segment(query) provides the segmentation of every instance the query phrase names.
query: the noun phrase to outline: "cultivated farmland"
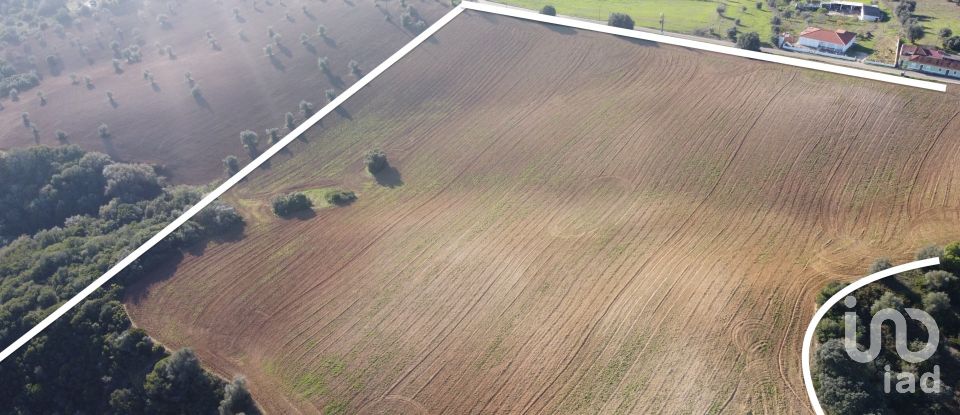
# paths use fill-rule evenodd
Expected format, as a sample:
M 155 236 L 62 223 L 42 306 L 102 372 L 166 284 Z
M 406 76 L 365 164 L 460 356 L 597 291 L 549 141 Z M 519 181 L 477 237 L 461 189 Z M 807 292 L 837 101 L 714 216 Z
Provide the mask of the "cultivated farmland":
M 41 84 L 23 95 L 17 103 L 5 99 L 0 108 L 0 149 L 40 144 L 51 146 L 61 144 L 54 132 L 64 130 L 70 142 L 86 149 L 108 153 L 115 160 L 147 162 L 164 166 L 164 174 L 177 183 L 204 184 L 223 176 L 222 158 L 233 153 L 244 165 L 249 159 L 238 138 L 241 131 L 249 129 L 261 133 L 267 128 L 284 126 L 284 114 L 291 110 L 301 122 L 297 104 L 303 99 L 318 105 L 326 102 L 324 90 L 342 91 L 356 80 L 346 68 L 352 59 L 365 68 L 373 68 L 417 34 L 401 24 L 402 9 L 399 3 L 342 0 L 318 2 L 294 1 L 232 2 L 214 1 L 185 4 L 130 1 L 112 13 L 102 9 L 93 17 L 79 17 L 59 36 L 52 27 L 37 32 L 18 44 L 0 45 L 0 57 L 21 69 L 38 71 L 44 78 Z M 430 23 L 450 9 L 448 3 L 417 0 L 408 2 Z M 111 50 L 115 41 L 118 50 L 139 49 L 139 57 L 130 62 Z M 21 112 L 29 112 L 32 124 L 40 131 L 37 138 L 21 123 Z M 46 56 L 55 56 L 60 63 L 54 70 L 43 63 Z M 326 75 L 318 66 L 319 58 L 326 57 L 330 70 Z M 97 131 L 100 124 L 108 125 L 110 138 L 102 138 Z M 44 91 L 44 101 L 34 96 L 37 90 Z M 274 57 L 266 56 L 266 45 L 270 45 Z M 115 57 L 120 59 L 117 69 L 111 64 Z
M 256 399 L 270 412 L 381 413 L 557 412 L 562 413 L 800 413 L 807 408 L 799 367 L 800 336 L 814 310 L 814 296 L 828 281 L 853 279 L 878 255 L 907 260 L 919 246 L 957 239 L 960 199 L 958 96 L 936 93 L 467 11 L 346 103 L 344 107 L 228 194 L 227 199 L 241 207 L 249 223 L 243 240 L 209 248 L 156 275 L 126 299 L 132 319 L 168 346 L 192 345 L 207 365 L 225 375 L 246 374 Z M 319 194 L 334 188 L 357 192 L 358 200 L 344 207 L 325 207 L 294 219 L 278 219 L 269 211 L 272 197 L 294 191 Z M 384 149 L 391 166 L 374 178 L 366 173 L 362 155 L 374 148 Z

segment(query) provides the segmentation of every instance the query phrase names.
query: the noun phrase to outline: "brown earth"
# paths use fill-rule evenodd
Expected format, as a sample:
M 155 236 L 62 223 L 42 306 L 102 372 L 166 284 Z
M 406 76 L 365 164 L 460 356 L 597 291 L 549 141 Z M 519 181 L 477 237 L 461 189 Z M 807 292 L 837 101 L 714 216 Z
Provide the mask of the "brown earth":
M 148 162 L 165 166 L 165 173 L 176 183 L 202 184 L 223 176 L 222 158 L 233 153 L 244 163 L 250 160 L 240 143 L 239 132 L 248 129 L 256 131 L 265 147 L 264 128 L 284 126 L 284 113 L 291 111 L 301 120 L 297 105 L 305 99 L 319 108 L 326 103 L 325 90 L 331 88 L 341 91 L 355 81 L 347 66 L 354 59 L 365 69 L 371 69 L 409 41 L 415 34 L 400 27 L 400 3 L 367 0 L 285 1 L 261 1 L 175 2 L 174 13 L 167 9 L 168 2 L 150 2 L 142 8 L 110 17 L 103 11 L 99 20 L 81 18 L 62 40 L 50 28 L 45 32 L 46 48 L 32 38 L 25 45 L 4 47 L 0 52 L 8 61 L 24 63 L 28 54 L 34 55 L 45 77 L 40 86 L 22 93 L 20 102 L 3 101 L 4 110 L 0 112 L 0 149 L 35 144 L 31 130 L 22 126 L 21 113 L 27 111 L 41 133 L 40 144 L 56 145 L 55 130 L 68 132 L 70 142 L 90 150 L 104 151 L 119 160 Z M 123 49 L 134 42 L 134 27 L 141 33 L 143 62 L 125 65 L 123 74 L 115 74 L 109 42 L 117 40 Z M 409 2 L 431 23 L 449 10 L 449 5 L 429 0 Z M 269 25 L 281 34 L 285 50 L 275 47 L 277 65 L 273 65 L 262 49 L 271 42 L 268 33 Z M 184 75 L 189 71 L 201 87 L 205 102 L 198 102 L 192 97 Z M 61 56 L 65 68 L 54 76 L 43 59 L 54 54 Z M 70 73 L 92 78 L 95 89 L 70 84 Z M 326 55 L 334 77 L 326 77 L 318 68 L 317 59 Z M 70 43 L 71 37 L 90 49 L 91 64 Z M 102 141 L 96 130 L 102 122 L 108 125 L 114 139 Z M 172 28 L 163 30 L 155 19 L 160 13 L 169 15 Z M 155 44 L 172 46 L 175 60 L 159 54 Z M 223 49 L 216 52 L 207 42 L 205 31 L 209 29 Z M 154 88 L 142 78 L 144 69 L 153 72 L 158 86 Z M 300 43 L 300 33 L 309 34 L 313 52 Z M 316 35 L 319 23 L 327 27 L 328 40 Z M 44 91 L 49 103 L 41 106 L 35 92 Z M 112 91 L 118 104 L 115 109 L 107 100 L 106 91 Z M 239 8 L 242 22 L 233 18 L 233 7 Z M 123 39 L 116 35 L 113 26 L 123 29 Z M 241 29 L 248 40 L 244 41 L 238 36 Z M 303 5 L 311 15 L 303 14 Z
M 355 97 L 274 163 L 232 190 L 226 199 L 241 206 L 250 223 L 242 241 L 212 246 L 142 285 L 127 301 L 132 318 L 167 345 L 195 347 L 205 363 L 224 375 L 245 374 L 257 399 L 272 413 L 722 413 L 809 413 L 800 374 L 801 335 L 813 312 L 813 297 L 830 279 L 853 280 L 877 256 L 906 261 L 921 246 L 959 238 L 960 123 L 957 91 L 944 94 L 466 11 Z M 285 191 L 333 186 L 357 191 L 359 199 L 348 207 L 320 209 L 308 217 L 281 221 L 269 214 L 268 199 Z M 396 168 L 375 179 L 363 172 L 362 153 L 379 145 Z

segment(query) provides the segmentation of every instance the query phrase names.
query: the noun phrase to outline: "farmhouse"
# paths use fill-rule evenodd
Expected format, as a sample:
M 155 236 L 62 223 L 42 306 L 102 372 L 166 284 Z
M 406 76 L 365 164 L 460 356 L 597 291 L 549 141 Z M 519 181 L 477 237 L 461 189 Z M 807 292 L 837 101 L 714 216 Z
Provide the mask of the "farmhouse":
M 900 59 L 900 68 L 913 70 L 925 73 L 956 78 L 960 78 L 960 59 L 946 54 L 935 48 L 930 48 L 914 45 L 904 45 L 901 50 Z
M 827 30 L 814 27 L 808 27 L 797 36 L 787 33 L 778 36 L 779 42 L 778 46 L 784 49 L 797 52 L 819 55 L 848 60 L 854 60 L 855 58 L 844 55 L 854 44 L 856 37 L 856 33 L 843 30 Z
M 800 46 L 812 49 L 819 52 L 824 52 L 836 54 L 845 54 L 849 48 L 853 46 L 856 38 L 856 33 L 847 31 L 841 29 L 832 31 L 813 27 L 809 27 L 800 33 L 796 43 Z

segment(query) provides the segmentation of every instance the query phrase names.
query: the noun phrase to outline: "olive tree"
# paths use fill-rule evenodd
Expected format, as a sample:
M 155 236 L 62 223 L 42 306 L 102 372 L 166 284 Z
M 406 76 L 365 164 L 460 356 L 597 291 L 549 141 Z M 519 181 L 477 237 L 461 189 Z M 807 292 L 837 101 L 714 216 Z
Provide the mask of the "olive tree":
M 350 72 L 354 77 L 359 78 L 363 75 L 358 62 L 354 60 L 350 60 L 348 63 L 348 68 Z
M 387 156 L 381 149 L 374 149 L 367 152 L 364 157 L 364 162 L 368 172 L 375 175 L 388 166 Z
M 226 173 L 231 176 L 237 173 L 240 169 L 239 164 L 237 157 L 232 155 L 228 155 L 227 157 L 223 159 L 223 162 Z
M 252 158 L 258 153 L 258 147 L 257 149 L 259 139 L 257 134 L 255 132 L 248 130 L 243 130 L 240 134 L 242 144 Z
M 737 47 L 742 49 L 754 51 L 760 51 L 761 42 L 759 36 L 757 32 L 748 32 L 738 37 L 736 41 Z
M 110 132 L 107 124 L 103 123 L 101 123 L 98 127 L 98 136 L 102 139 L 108 139 L 112 136 Z
M 633 19 L 629 15 L 622 13 L 611 13 L 608 18 L 608 25 L 610 26 L 627 29 L 633 30 L 635 25 Z

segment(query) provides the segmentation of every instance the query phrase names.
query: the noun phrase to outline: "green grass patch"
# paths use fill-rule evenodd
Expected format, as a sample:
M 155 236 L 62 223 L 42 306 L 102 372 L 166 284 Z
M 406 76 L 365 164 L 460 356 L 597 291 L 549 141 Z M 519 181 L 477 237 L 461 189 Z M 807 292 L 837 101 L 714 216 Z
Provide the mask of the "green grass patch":
M 300 191 L 310 199 L 313 204 L 315 209 L 337 206 L 342 206 L 351 203 L 356 199 L 356 195 L 353 191 L 348 191 L 338 188 L 329 187 L 331 188 L 317 188 Z

